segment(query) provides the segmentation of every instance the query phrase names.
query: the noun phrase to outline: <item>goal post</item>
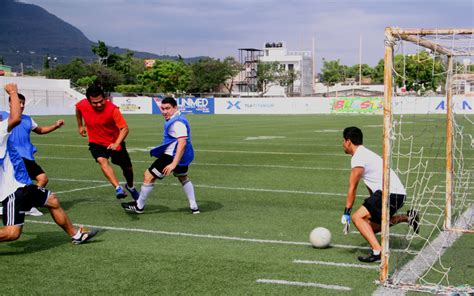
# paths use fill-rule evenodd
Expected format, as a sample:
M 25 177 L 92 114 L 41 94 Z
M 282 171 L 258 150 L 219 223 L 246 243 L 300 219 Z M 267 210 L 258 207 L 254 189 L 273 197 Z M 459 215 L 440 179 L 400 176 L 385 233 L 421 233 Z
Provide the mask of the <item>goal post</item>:
M 406 29 L 387 27 L 385 31 L 383 131 L 383 180 L 381 238 L 382 251 L 379 281 L 383 285 L 392 287 L 397 280 L 390 276 L 390 227 L 389 206 L 390 170 L 392 169 L 409 179 L 408 175 L 413 174 L 415 179 L 407 184 L 407 199 L 412 198 L 411 205 L 417 206 L 420 214 L 432 215 L 433 219 L 421 217 L 422 222 L 427 221 L 433 229 L 427 237 L 421 237 L 416 233 L 406 234 L 407 240 L 420 239 L 419 249 L 415 251 L 408 250 L 412 243 L 407 242 L 406 251 L 410 255 L 423 253 L 424 248 L 432 248 L 443 233 L 458 232 L 472 232 L 472 192 L 473 175 L 472 152 L 474 148 L 474 139 L 471 132 L 473 123 L 468 114 L 465 123 L 456 122 L 459 115 L 455 114 L 454 107 L 453 79 L 456 66 L 460 63 L 455 59 L 474 56 L 474 28 L 454 29 Z M 414 47 L 420 52 L 429 52 L 426 56 L 434 61 L 432 77 L 443 75 L 444 87 L 444 131 L 444 153 L 437 152 L 435 156 L 430 156 L 425 162 L 420 155 L 424 154 L 423 146 L 418 153 L 411 145 L 409 153 L 394 152 L 393 142 L 411 141 L 412 146 L 417 134 L 407 137 L 402 132 L 403 115 L 394 120 L 394 100 L 397 95 L 395 77 L 400 77 L 405 81 L 407 73 L 397 73 L 395 62 L 395 49 L 402 41 Z M 412 279 L 411 283 L 403 283 L 405 288 L 411 284 L 419 290 L 423 290 L 423 283 L 430 288 L 439 287 L 447 282 L 449 269 L 444 267 L 440 258 L 432 258 L 434 263 L 427 264 L 426 268 L 435 270 L 441 274 L 441 280 L 431 283 L 429 275 L 421 284 Z M 445 176 L 444 181 L 426 172 L 430 162 L 443 163 Z M 466 224 L 454 223 L 453 218 L 453 206 L 457 203 L 456 214 L 457 219 L 469 220 Z M 435 61 L 443 61 L 444 70 L 441 74 L 435 71 Z M 444 191 L 444 203 L 433 202 L 440 190 Z M 412 90 L 413 100 L 422 99 L 418 90 Z M 394 161 L 395 155 L 410 158 L 409 160 Z M 463 199 L 461 206 L 456 200 L 456 196 L 460 191 Z M 439 207 L 439 214 L 430 213 L 430 207 Z M 474 93 L 474 68 L 468 68 L 472 75 L 472 87 Z M 471 149 L 467 158 L 462 157 L 464 148 Z M 426 275 L 422 269 L 412 273 L 418 276 Z M 432 189 L 428 183 L 436 178 L 436 185 Z M 471 145 L 466 147 L 466 137 L 471 137 Z M 400 169 L 399 163 L 408 163 L 406 169 Z M 431 196 L 427 199 L 417 200 L 415 196 Z M 412 163 L 412 158 L 420 158 L 416 165 Z M 400 260 L 396 263 L 408 265 L 406 261 Z M 399 105 L 406 97 L 397 98 Z M 437 264 L 443 266 L 440 270 L 433 266 Z M 438 145 L 427 143 L 431 148 Z M 423 118 L 427 123 L 432 118 Z M 465 159 L 471 162 L 465 166 Z M 435 255 L 441 257 L 442 251 Z M 439 117 L 438 113 L 430 116 Z M 466 211 L 464 216 L 459 211 Z M 396 161 L 396 169 L 392 167 Z M 437 126 L 437 133 L 441 126 Z M 474 289 L 468 288 L 471 293 Z M 412 123 L 413 127 L 418 123 Z

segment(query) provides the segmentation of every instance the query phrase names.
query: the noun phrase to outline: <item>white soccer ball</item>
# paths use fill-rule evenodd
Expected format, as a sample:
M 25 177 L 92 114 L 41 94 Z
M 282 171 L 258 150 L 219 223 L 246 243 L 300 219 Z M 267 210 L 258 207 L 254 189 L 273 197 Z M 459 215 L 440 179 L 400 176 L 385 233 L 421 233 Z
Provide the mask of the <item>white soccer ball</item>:
M 330 245 L 331 239 L 331 232 L 327 229 L 323 227 L 317 227 L 312 230 L 310 234 L 309 239 L 314 248 L 326 248 Z

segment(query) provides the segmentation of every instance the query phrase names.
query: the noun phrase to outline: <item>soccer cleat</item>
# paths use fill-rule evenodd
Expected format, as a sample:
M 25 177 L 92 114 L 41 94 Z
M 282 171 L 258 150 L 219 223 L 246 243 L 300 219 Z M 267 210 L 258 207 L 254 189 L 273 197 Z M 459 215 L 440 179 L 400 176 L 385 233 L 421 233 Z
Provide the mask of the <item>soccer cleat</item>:
M 127 195 L 127 194 L 121 186 L 119 186 L 115 189 L 116 193 L 116 198 L 119 199 L 124 199 Z
M 36 208 L 34 207 L 33 206 L 30 210 L 25 212 L 25 215 L 34 216 L 41 216 L 44 214 Z
M 132 201 L 132 202 L 125 203 L 121 203 L 122 208 L 126 211 L 129 212 L 140 214 L 144 212 L 144 208 L 139 208 L 136 201 Z
M 194 215 L 195 214 L 199 214 L 200 212 L 199 208 L 193 209 L 192 208 L 190 209 L 192 214 Z
M 382 260 L 381 259 L 381 254 L 377 255 L 374 255 L 373 250 L 369 255 L 365 256 L 359 256 L 358 259 L 359 261 L 364 262 L 370 263 L 378 261 Z
M 72 244 L 78 245 L 86 242 L 96 235 L 98 232 L 98 230 L 96 230 L 86 231 L 82 226 L 80 229 L 81 234 L 79 238 L 72 238 Z
M 125 186 L 125 187 L 130 193 L 132 197 L 135 201 L 138 200 L 139 196 L 139 192 L 135 189 L 137 188 L 130 188 L 127 183 Z
M 419 229 L 420 227 L 419 222 L 419 218 L 418 211 L 412 209 L 408 211 L 407 210 L 408 222 L 409 226 L 411 226 L 416 234 L 419 234 Z

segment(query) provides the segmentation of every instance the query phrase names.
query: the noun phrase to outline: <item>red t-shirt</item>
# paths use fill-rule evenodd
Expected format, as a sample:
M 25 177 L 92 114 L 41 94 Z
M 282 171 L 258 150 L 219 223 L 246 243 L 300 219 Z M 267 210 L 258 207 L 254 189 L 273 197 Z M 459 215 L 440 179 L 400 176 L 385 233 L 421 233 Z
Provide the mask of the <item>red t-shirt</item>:
M 105 106 L 102 111 L 96 111 L 86 98 L 76 104 L 76 108 L 80 111 L 86 125 L 89 142 L 101 145 L 107 147 L 115 142 L 118 137 L 121 128 L 127 127 L 127 123 L 120 112 L 119 108 L 108 100 L 104 100 Z M 117 150 L 121 149 L 120 145 Z

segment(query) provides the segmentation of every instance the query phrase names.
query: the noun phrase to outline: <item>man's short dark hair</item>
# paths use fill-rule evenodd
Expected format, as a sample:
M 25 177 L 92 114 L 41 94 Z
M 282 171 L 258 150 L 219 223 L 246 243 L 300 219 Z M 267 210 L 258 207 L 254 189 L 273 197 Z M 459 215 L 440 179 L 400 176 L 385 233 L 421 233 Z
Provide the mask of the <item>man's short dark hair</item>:
M 19 100 L 24 101 L 26 101 L 25 96 L 19 93 L 18 92 L 18 96 Z M 9 103 L 11 101 L 11 97 L 9 95 Z
M 91 97 L 96 97 L 101 96 L 104 98 L 105 98 L 105 94 L 103 89 L 98 85 L 96 84 L 92 84 L 94 85 L 89 86 L 86 91 L 86 97 L 89 101 Z
M 351 127 L 348 127 L 344 129 L 343 134 L 343 138 L 346 140 L 351 140 L 351 142 L 355 145 L 362 145 L 363 143 L 363 135 L 362 130 L 354 126 Z
M 165 97 L 161 102 L 161 104 L 169 104 L 173 107 L 176 107 L 177 105 L 177 104 L 176 100 L 172 97 Z

